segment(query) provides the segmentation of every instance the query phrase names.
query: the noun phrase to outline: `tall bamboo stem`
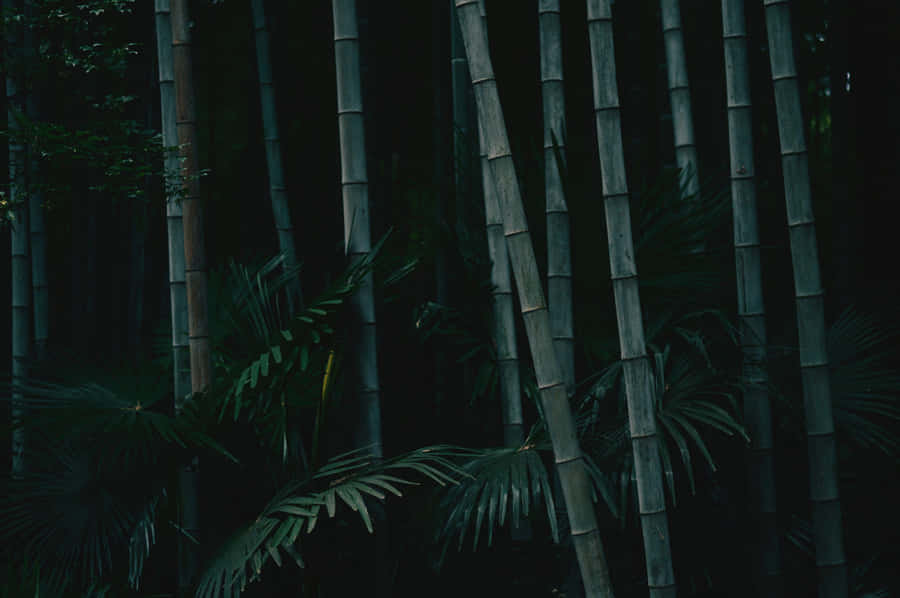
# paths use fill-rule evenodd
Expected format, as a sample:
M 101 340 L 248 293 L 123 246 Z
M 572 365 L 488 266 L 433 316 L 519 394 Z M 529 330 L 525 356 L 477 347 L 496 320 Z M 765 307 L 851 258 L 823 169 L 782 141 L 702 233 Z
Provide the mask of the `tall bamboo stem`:
M 617 84 L 611 9 L 609 0 L 587 0 L 587 9 L 593 80 L 593 94 L 612 279 L 623 369 L 640 516 L 642 526 L 650 597 L 659 598 L 676 596 L 676 592 L 654 407 L 652 374 L 646 351 L 629 205 L 629 194 L 625 172 L 618 90 Z
M 269 193 L 280 251 L 283 256 L 283 268 L 287 271 L 294 271 L 297 265 L 297 259 L 294 238 L 294 228 L 292 223 L 282 164 L 282 158 L 270 53 L 270 43 L 268 27 L 263 0 L 251 0 L 259 82 L 264 141 L 268 171 Z M 289 305 L 292 312 L 302 307 L 302 295 L 299 277 L 292 277 L 287 286 Z
M 12 224 L 10 232 L 11 246 L 11 314 L 12 322 L 11 373 L 14 390 L 12 394 L 12 421 L 20 423 L 25 414 L 21 406 L 22 396 L 15 389 L 15 384 L 23 382 L 28 373 L 27 362 L 31 341 L 30 303 L 31 285 L 30 277 L 31 265 L 29 255 L 29 213 L 25 185 L 25 147 L 20 138 L 19 120 L 23 106 L 18 75 L 22 67 L 14 62 L 21 43 L 15 23 L 11 23 L 6 33 L 6 41 L 10 60 L 6 65 L 6 84 L 8 147 L 8 168 L 9 182 L 7 200 L 12 209 Z M 20 426 L 13 430 L 11 444 L 11 472 L 14 477 L 25 473 L 25 429 Z M 2 4 L 4 16 L 14 14 L 19 8 L 14 0 L 4 0 Z
M 686 180 L 684 190 L 686 196 L 694 195 L 699 191 L 698 164 L 686 61 L 679 0 L 661 0 L 661 16 L 666 58 L 668 86 L 671 106 L 676 162 Z
M 491 265 L 493 328 L 492 334 L 497 357 L 504 438 L 505 446 L 520 446 L 524 439 L 524 422 L 522 409 L 520 373 L 516 337 L 512 283 L 508 250 L 503 232 L 503 222 L 495 183 L 492 177 L 481 118 L 478 118 L 478 128 L 487 242 Z M 479 7 L 486 37 L 488 35 L 484 2 L 480 0 Z
M 774 88 L 794 280 L 799 337 L 800 364 L 803 388 L 810 475 L 810 497 L 820 598 L 845 598 L 848 594 L 847 566 L 844 550 L 830 381 L 829 377 L 824 308 L 824 293 L 820 276 L 820 268 L 808 168 L 808 158 L 793 47 L 791 28 L 790 6 L 787 0 L 764 0 L 772 80 Z
M 362 259 L 371 251 L 368 185 L 361 86 L 358 27 L 355 0 L 333 0 L 334 39 L 337 91 L 337 109 L 340 144 L 345 251 L 352 264 Z M 380 390 L 377 363 L 376 322 L 371 273 L 350 301 L 356 327 L 355 336 L 356 345 L 352 353 L 360 422 L 358 444 L 371 449 L 373 456 L 382 458 L 381 414 L 379 399 Z
M 195 98 L 193 82 L 191 41 L 187 0 L 172 0 L 170 17 L 171 23 L 173 76 L 175 96 L 175 118 L 181 170 L 181 200 L 184 249 L 185 288 L 187 303 L 191 383 L 191 391 L 196 394 L 205 391 L 212 381 L 212 364 L 208 326 L 207 278 L 208 268 L 206 254 L 204 213 L 199 191 L 199 167 L 196 124 Z M 199 531 L 199 462 L 196 458 L 179 472 L 180 492 L 180 524 L 186 532 L 196 536 Z M 183 540 L 179 545 L 178 594 L 184 596 L 195 580 L 198 568 L 197 549 Z
M 556 150 L 562 158 L 565 154 L 566 126 L 562 50 L 562 41 L 559 0 L 540 0 L 538 7 L 540 46 L 540 72 L 543 107 L 544 135 L 543 139 L 548 256 L 548 294 L 552 335 L 568 393 L 573 392 L 575 383 L 571 248 L 569 215 Z
M 570 520 L 571 534 L 581 570 L 587 597 L 613 596 L 608 570 L 591 498 L 590 485 L 576 433 L 575 425 L 558 362 L 553 346 L 548 314 L 530 234 L 528 229 L 487 42 L 487 38 L 477 0 L 456 0 L 455 4 L 464 42 L 469 69 L 490 166 L 499 199 L 505 235 L 547 425 L 552 441 L 554 455 Z
M 29 183 L 28 202 L 30 237 L 32 300 L 33 301 L 34 345 L 35 356 L 39 361 L 46 357 L 49 329 L 48 325 L 49 309 L 49 295 L 46 264 L 47 243 L 45 219 L 43 209 L 43 194 L 38 185 L 40 175 L 39 162 L 36 154 L 29 146 L 28 153 L 28 169 Z M 25 105 L 29 120 L 36 121 L 39 115 L 38 98 L 32 83 L 26 91 Z M 32 27 L 25 27 L 24 36 L 24 43 L 26 63 L 31 65 L 37 58 Z M 34 17 L 36 8 L 31 2 L 25 4 L 25 16 L 30 19 Z
M 757 595 L 768 598 L 781 594 L 780 545 L 776 523 L 776 499 L 771 408 L 768 392 L 768 371 L 766 361 L 767 342 L 756 196 L 752 112 L 744 0 L 722 0 L 722 13 L 727 110 L 729 131 L 730 169 L 740 342 L 743 354 L 743 375 L 748 386 L 744 393 L 744 416 L 751 442 L 749 453 L 749 476 L 753 517 L 751 525 L 756 535 L 755 572 Z

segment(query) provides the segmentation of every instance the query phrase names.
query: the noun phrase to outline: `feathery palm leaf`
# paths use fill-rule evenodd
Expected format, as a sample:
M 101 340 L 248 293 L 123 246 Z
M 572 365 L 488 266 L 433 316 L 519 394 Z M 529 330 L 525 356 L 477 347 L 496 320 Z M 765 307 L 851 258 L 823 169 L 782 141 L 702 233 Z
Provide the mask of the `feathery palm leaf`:
M 342 504 L 358 514 L 370 532 L 374 531 L 366 502 L 366 496 L 383 500 L 388 492 L 401 497 L 400 486 L 417 483 L 390 473 L 400 471 L 424 476 L 441 485 L 456 483 L 458 478 L 466 474 L 451 461 L 463 451 L 449 446 L 425 447 L 397 457 L 377 462 L 366 452 L 358 450 L 333 458 L 309 479 L 287 485 L 268 503 L 257 518 L 234 534 L 208 566 L 201 578 L 196 594 L 198 598 L 235 597 L 262 574 L 262 569 L 270 560 L 280 567 L 285 555 L 304 567 L 298 543 L 301 532 L 309 533 L 313 531 L 324 507 L 328 517 L 336 517 L 338 504 Z

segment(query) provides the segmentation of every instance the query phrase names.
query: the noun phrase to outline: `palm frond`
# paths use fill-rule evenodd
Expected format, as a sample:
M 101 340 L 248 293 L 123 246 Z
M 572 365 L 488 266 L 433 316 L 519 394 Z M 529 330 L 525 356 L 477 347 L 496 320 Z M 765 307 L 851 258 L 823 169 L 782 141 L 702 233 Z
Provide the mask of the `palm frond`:
M 695 491 L 694 469 L 697 455 L 713 472 L 717 468 L 707 437 L 708 432 L 714 430 L 726 436 L 736 436 L 749 440 L 737 416 L 737 386 L 715 368 L 705 336 L 689 328 L 675 331 L 674 337 L 682 339 L 678 345 L 667 344 L 660 349 L 651 343 L 649 350 L 654 387 L 654 397 L 660 454 L 667 484 L 672 500 L 676 499 L 676 480 L 674 464 L 680 463 L 691 491 Z M 630 468 L 630 449 L 621 362 L 615 362 L 590 379 L 587 392 L 579 402 L 577 421 L 583 447 L 608 470 L 617 468 L 624 473 Z M 612 512 L 622 515 L 627 511 L 630 490 L 622 488 L 619 494 L 623 498 Z M 629 484 L 632 477 L 630 473 L 617 478 Z M 616 476 L 605 478 L 612 484 Z M 663 338 L 673 338 L 670 333 Z
M 540 454 L 541 450 L 547 451 L 549 445 L 526 444 L 518 448 L 507 447 L 490 449 L 473 450 L 470 458 L 462 467 L 469 477 L 447 490 L 440 502 L 443 524 L 438 530 L 438 538 L 444 541 L 443 554 L 451 540 L 457 538 L 457 547 L 460 551 L 471 524 L 473 534 L 472 549 L 477 549 L 483 526 L 486 527 L 487 545 L 491 545 L 495 528 L 502 526 L 509 519 L 512 526 L 517 526 L 523 517 L 528 517 L 532 506 L 538 509 L 542 497 L 554 541 L 558 541 L 558 532 L 555 513 L 556 509 L 549 476 Z
M 827 337 L 835 424 L 839 434 L 845 435 L 858 446 L 875 449 L 895 458 L 900 456 L 900 441 L 897 433 L 900 428 L 900 374 L 890 361 L 896 350 L 896 342 L 900 335 L 896 326 L 885 325 L 877 316 L 863 313 L 851 306 L 842 313 L 829 329 Z
M 328 518 L 337 516 L 339 504 L 356 512 L 370 533 L 375 532 L 366 502 L 366 496 L 382 500 L 388 493 L 402 497 L 401 486 L 418 484 L 408 478 L 408 474 L 419 474 L 439 484 L 455 483 L 466 474 L 452 462 L 465 451 L 442 445 L 419 449 L 384 461 L 375 461 L 366 450 L 353 451 L 331 459 L 309 479 L 287 485 L 264 507 L 258 517 L 233 534 L 202 574 L 196 593 L 198 598 L 234 598 L 262 574 L 263 567 L 271 560 L 280 567 L 286 555 L 300 567 L 304 566 L 299 545 L 300 534 L 313 532 L 324 508 Z M 404 472 L 406 476 L 395 475 L 391 472 Z

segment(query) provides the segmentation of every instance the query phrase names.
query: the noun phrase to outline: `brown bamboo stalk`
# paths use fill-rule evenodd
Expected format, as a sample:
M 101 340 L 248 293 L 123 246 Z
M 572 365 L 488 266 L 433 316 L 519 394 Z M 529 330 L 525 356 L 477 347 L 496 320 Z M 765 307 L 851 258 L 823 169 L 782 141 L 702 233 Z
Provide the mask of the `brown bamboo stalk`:
M 772 597 L 781 595 L 780 544 L 776 523 L 776 499 L 771 408 L 768 392 L 768 372 L 766 360 L 767 341 L 761 267 L 761 254 L 757 215 L 751 97 L 744 0 L 721 0 L 722 13 L 727 110 L 729 131 L 730 169 L 740 342 L 743 354 L 743 375 L 748 386 L 744 393 L 744 417 L 750 439 L 748 459 L 752 518 L 751 526 L 755 535 L 755 556 L 754 577 L 758 597 Z
M 608 570 L 591 498 L 590 485 L 576 433 L 575 425 L 552 340 L 548 313 L 510 149 L 483 23 L 478 7 L 478 0 L 456 0 L 455 4 L 462 34 L 479 117 L 483 127 L 485 145 L 500 204 L 505 235 L 547 425 L 570 519 L 571 532 L 588 597 L 613 596 Z
M 674 597 L 676 592 L 654 407 L 652 374 L 646 351 L 629 205 L 629 194 L 625 172 L 610 1 L 606 0 L 587 0 L 587 11 L 593 79 L 593 94 L 611 271 L 623 368 L 635 473 L 650 595 L 654 598 Z
M 828 369 L 824 302 L 808 168 L 808 160 L 791 29 L 790 6 L 788 0 L 764 0 L 772 80 L 774 88 L 792 261 L 799 335 L 799 349 L 808 445 L 811 512 L 820 598 L 845 598 L 848 594 L 847 565 L 844 550 L 830 381 Z
M 172 0 L 170 9 L 175 100 L 176 127 L 181 165 L 181 201 L 184 241 L 185 286 L 187 299 L 191 383 L 191 391 L 196 394 L 205 391 L 212 382 L 212 363 L 208 325 L 207 275 L 208 269 L 205 245 L 204 213 L 199 191 L 199 161 L 198 156 L 194 89 L 193 82 L 191 41 L 187 0 Z M 179 470 L 180 526 L 188 533 L 196 536 L 199 532 L 199 505 L 197 500 L 199 487 L 199 461 L 195 457 L 191 464 Z M 197 547 L 183 540 L 179 545 L 178 596 L 184 596 L 195 580 L 198 569 Z

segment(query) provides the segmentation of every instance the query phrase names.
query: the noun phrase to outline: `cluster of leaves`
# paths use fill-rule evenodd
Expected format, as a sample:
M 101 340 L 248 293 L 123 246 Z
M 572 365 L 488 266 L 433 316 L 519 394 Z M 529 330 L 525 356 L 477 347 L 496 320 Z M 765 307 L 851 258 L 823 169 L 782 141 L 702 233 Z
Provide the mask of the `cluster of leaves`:
M 4 13 L 4 26 L 8 39 L 18 39 L 6 60 L 4 74 L 16 81 L 18 95 L 10 109 L 15 121 L 2 133 L 9 141 L 25 145 L 41 174 L 26 184 L 27 194 L 43 194 L 45 198 L 53 198 L 48 207 L 65 200 L 75 201 L 85 192 L 132 200 L 143 198 L 147 176 L 160 173 L 162 147 L 158 136 L 139 121 L 143 116 L 129 73 L 134 70 L 140 46 L 127 38 L 136 30 L 133 19 L 134 0 L 93 0 L 73 4 L 65 0 L 48 0 L 40 3 L 28 2 L 23 11 Z M 7 203 L 3 207 L 4 213 L 16 207 Z M 56 101 L 64 94 L 64 104 Z
M 402 497 L 399 486 L 414 485 L 413 481 L 398 476 L 399 472 L 418 474 L 440 485 L 455 484 L 460 477 L 466 475 L 452 461 L 465 452 L 448 445 L 422 448 L 381 462 L 376 461 L 364 451 L 356 451 L 333 458 L 307 478 L 289 483 L 276 493 L 255 519 L 234 533 L 207 567 L 199 583 L 197 594 L 198 598 L 236 597 L 252 582 L 258 579 L 265 564 L 271 560 L 281 567 L 284 555 L 289 556 L 300 567 L 304 567 L 299 544 L 300 534 L 312 532 L 321 517 L 323 506 L 328 517 L 335 517 L 338 505 L 342 504 L 359 515 L 369 532 L 375 531 L 366 501 L 368 497 L 383 501 L 388 493 Z

